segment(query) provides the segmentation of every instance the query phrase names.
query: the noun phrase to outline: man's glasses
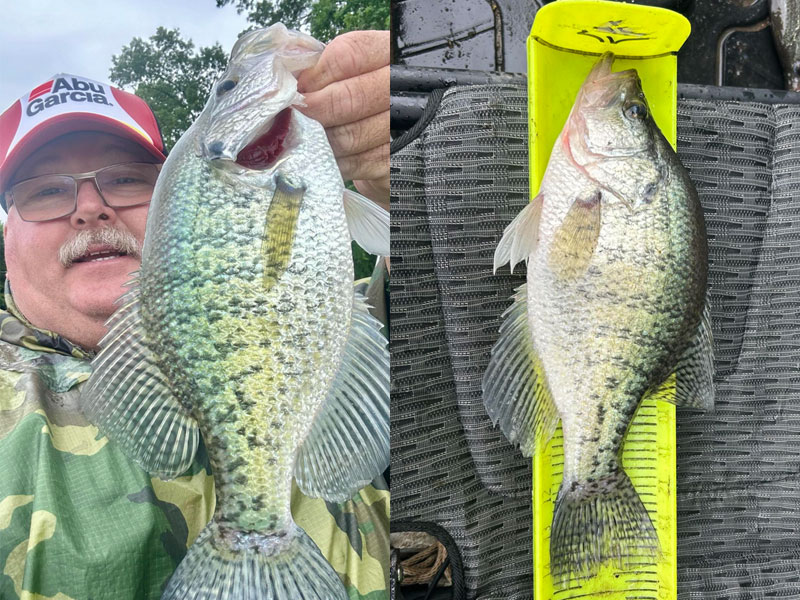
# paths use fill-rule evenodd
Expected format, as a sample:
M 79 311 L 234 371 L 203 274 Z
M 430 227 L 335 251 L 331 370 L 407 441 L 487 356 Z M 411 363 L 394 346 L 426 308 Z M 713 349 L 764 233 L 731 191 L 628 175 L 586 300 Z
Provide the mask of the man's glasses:
M 18 182 L 5 192 L 6 206 L 15 205 L 20 216 L 24 221 L 39 222 L 61 218 L 73 214 L 77 208 L 78 182 L 88 179 L 94 180 L 101 197 L 106 205 L 113 208 L 130 207 L 149 203 L 161 165 L 146 163 L 124 163 L 109 166 L 90 172 L 78 174 L 55 174 L 38 176 Z

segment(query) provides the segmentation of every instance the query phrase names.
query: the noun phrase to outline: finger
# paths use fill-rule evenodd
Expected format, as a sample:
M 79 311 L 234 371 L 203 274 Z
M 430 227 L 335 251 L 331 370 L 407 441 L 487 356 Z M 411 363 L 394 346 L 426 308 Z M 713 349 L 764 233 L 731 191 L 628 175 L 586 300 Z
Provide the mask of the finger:
M 326 132 L 334 154 L 337 158 L 360 153 L 390 142 L 390 111 L 383 112 L 351 123 L 329 128 Z
M 388 31 L 356 31 L 343 34 L 335 38 L 326 47 L 316 65 L 302 72 L 298 78 L 298 91 L 303 94 L 320 90 L 333 82 L 351 78 L 390 65 L 390 40 Z
M 303 113 L 319 122 L 327 128 L 353 122 L 389 110 L 390 97 L 389 82 L 389 65 L 381 69 L 330 84 L 321 91 L 305 94 L 305 107 L 298 107 Z
M 338 158 L 337 161 L 344 180 L 359 180 L 388 179 L 389 173 L 389 145 L 388 143 L 358 154 Z

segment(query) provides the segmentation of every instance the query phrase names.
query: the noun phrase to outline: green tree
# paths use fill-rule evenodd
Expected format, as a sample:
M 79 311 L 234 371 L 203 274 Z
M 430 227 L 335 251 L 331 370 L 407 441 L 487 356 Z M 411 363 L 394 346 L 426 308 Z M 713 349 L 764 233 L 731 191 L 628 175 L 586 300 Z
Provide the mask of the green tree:
M 115 84 L 133 90 L 135 94 L 146 100 L 156 114 L 167 148 L 171 148 L 201 112 L 213 84 L 225 68 L 227 58 L 220 43 L 195 50 L 193 42 L 182 38 L 178 29 L 159 28 L 147 42 L 138 37 L 122 48 L 120 54 L 112 57 L 111 79 Z
M 309 17 L 309 28 L 312 36 L 321 40 L 329 40 L 345 32 L 356 30 L 388 30 L 390 25 L 389 2 L 385 0 L 319 0 L 312 6 Z
M 313 36 L 321 41 L 326 42 L 345 32 L 364 29 L 389 29 L 389 0 L 216 0 L 218 8 L 233 3 L 239 12 L 246 12 L 248 20 L 258 26 L 264 27 L 279 21 L 292 28 L 305 29 Z

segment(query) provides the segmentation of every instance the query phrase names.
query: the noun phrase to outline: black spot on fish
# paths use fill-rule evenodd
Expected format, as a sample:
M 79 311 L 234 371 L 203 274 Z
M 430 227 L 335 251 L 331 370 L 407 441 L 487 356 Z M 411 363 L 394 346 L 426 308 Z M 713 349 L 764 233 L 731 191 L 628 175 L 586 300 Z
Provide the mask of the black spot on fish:
M 244 485 L 247 483 L 248 479 L 246 475 L 241 473 L 234 478 L 235 483 L 239 485 Z
M 237 457 L 226 464 L 226 470 L 230 471 L 234 471 L 240 467 L 246 464 L 246 461 L 241 457 Z

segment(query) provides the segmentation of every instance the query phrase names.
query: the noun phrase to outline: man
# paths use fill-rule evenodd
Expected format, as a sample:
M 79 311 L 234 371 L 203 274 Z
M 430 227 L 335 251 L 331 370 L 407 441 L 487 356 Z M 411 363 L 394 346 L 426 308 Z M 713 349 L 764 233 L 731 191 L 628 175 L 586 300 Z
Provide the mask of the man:
M 78 405 L 80 386 L 90 375 L 90 362 L 129 273 L 138 267 L 151 189 L 164 158 L 162 140 L 150 108 L 140 99 L 105 84 L 65 74 L 35 88 L 0 116 L 0 190 L 8 217 L 4 231 L 8 272 L 6 291 L 8 313 L 0 313 L 0 565 L 0 598 L 157 598 L 171 573 L 213 512 L 213 483 L 202 451 L 186 474 L 168 483 L 148 476 L 83 418 Z M 307 98 L 305 112 L 325 125 L 344 177 L 355 179 L 360 190 L 378 202 L 388 203 L 388 32 L 356 32 L 339 37 L 327 47 L 317 66 L 302 74 L 298 85 Z M 344 505 L 330 505 L 295 494 L 293 509 L 297 523 L 306 529 L 342 577 L 351 597 L 382 598 L 388 559 L 388 495 L 370 485 Z

